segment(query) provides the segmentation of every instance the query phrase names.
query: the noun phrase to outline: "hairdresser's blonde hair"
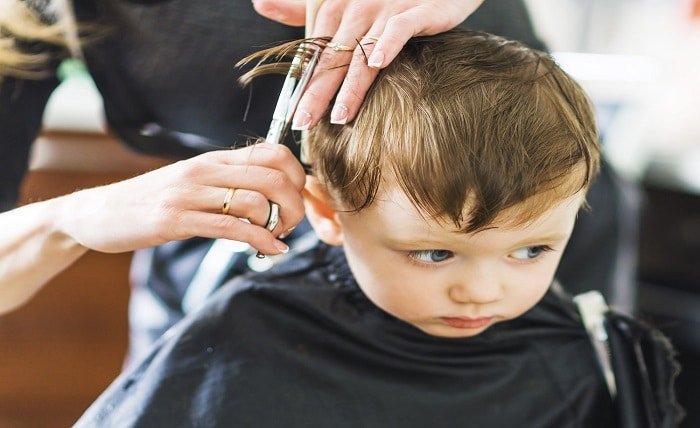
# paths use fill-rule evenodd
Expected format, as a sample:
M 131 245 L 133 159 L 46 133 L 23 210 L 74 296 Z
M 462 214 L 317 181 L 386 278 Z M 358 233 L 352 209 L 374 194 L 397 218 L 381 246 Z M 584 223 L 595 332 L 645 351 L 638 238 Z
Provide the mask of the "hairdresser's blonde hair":
M 80 51 L 78 42 L 77 29 L 71 9 L 71 2 L 67 0 L 50 0 L 34 3 L 42 3 L 43 16 L 35 9 L 28 6 L 26 2 L 18 0 L 0 0 L 0 79 L 4 76 L 10 76 L 30 78 L 36 78 L 44 76 L 44 66 L 51 59 L 47 53 L 33 53 L 24 48 L 22 44 L 29 45 L 35 41 L 45 42 L 59 46 L 66 46 L 74 56 L 78 56 Z
M 330 125 L 328 114 L 309 134 L 307 151 L 315 174 L 327 187 L 345 209 L 360 210 L 370 205 L 383 185 L 398 185 L 421 211 L 435 218 L 450 220 L 464 232 L 473 232 L 487 227 L 505 210 L 517 206 L 515 222 L 521 224 L 537 217 L 562 199 L 588 188 L 599 167 L 599 146 L 592 107 L 582 88 L 557 66 L 548 55 L 515 42 L 485 33 L 455 30 L 439 35 L 411 39 L 390 66 L 380 72 L 354 121 L 346 125 Z

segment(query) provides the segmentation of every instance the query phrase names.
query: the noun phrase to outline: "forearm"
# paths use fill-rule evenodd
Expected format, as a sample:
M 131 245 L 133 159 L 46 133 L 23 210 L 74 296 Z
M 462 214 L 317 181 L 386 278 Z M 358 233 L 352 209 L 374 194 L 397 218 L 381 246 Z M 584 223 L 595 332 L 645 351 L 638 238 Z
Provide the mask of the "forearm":
M 56 220 L 59 215 L 68 212 L 62 205 L 69 201 L 70 196 L 32 204 L 0 214 L 0 314 L 10 311 L 25 302 L 52 278 L 72 264 L 86 252 L 87 248 L 76 242 L 73 238 L 56 228 Z
M 286 245 L 275 238 L 301 221 L 304 211 L 301 195 L 305 180 L 304 170 L 291 152 L 282 145 L 261 143 L 244 149 L 215 151 L 173 164 L 127 180 L 100 187 L 87 189 L 46 201 L 25 206 L 0 215 L 0 315 L 18 306 L 29 298 L 49 280 L 70 265 L 89 249 L 109 253 L 125 252 L 158 245 L 171 241 L 199 237 L 244 241 L 266 254 L 276 255 L 287 250 Z M 277 230 L 270 231 L 264 226 L 269 214 L 269 200 L 274 200 L 284 207 Z M 230 213 L 222 213 L 222 203 L 229 189 L 235 189 Z M 242 218 L 254 220 L 247 223 Z

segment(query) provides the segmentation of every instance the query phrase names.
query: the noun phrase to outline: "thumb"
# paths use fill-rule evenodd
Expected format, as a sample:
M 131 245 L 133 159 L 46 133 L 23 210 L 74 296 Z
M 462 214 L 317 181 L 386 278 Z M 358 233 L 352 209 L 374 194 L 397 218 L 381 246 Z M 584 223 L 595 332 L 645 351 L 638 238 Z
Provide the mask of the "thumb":
M 260 15 L 283 24 L 293 26 L 301 26 L 305 25 L 305 0 L 253 0 L 253 7 Z

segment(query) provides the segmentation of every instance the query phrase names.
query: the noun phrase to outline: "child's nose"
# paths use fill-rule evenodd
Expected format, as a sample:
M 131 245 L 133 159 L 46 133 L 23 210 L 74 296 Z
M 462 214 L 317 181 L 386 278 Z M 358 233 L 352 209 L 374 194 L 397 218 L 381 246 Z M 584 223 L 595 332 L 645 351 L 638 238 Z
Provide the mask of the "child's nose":
M 472 269 L 466 274 L 461 276 L 454 284 L 449 287 L 448 294 L 451 300 L 458 303 L 462 303 L 483 304 L 497 301 L 503 298 L 503 288 L 498 275 L 490 269 L 486 268 L 479 268 L 477 269 Z

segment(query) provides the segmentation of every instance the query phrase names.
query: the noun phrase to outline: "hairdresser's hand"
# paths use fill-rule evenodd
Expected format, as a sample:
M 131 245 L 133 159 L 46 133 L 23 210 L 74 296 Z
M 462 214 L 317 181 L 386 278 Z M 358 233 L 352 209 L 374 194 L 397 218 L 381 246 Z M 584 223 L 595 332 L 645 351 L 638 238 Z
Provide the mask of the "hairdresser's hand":
M 414 36 L 436 34 L 454 28 L 479 7 L 484 0 L 325 0 L 319 8 L 313 30 L 313 36 L 332 36 L 332 43 L 341 45 L 340 50 L 325 49 L 315 73 L 298 107 L 293 123 L 294 129 L 307 129 L 315 126 L 324 113 L 337 91 L 337 97 L 331 115 L 331 122 L 341 124 L 351 121 L 355 116 L 365 96 L 379 69 L 386 67 L 396 56 L 408 40 Z M 257 13 L 287 25 L 305 25 L 305 0 L 252 0 Z M 344 47 L 355 48 L 346 51 Z
M 137 177 L 103 187 L 85 190 L 69 195 L 59 209 L 58 228 L 85 247 L 104 252 L 123 252 L 196 236 L 244 241 L 265 254 L 273 255 L 283 252 L 286 246 L 275 238 L 294 226 L 303 218 L 304 211 L 301 194 L 305 180 L 304 169 L 285 146 L 262 143 L 241 149 L 214 151 L 158 169 Z M 280 222 L 271 233 L 264 228 L 269 215 L 269 200 L 280 204 Z M 228 214 L 222 214 L 222 208 L 229 188 L 235 189 Z M 250 219 L 249 223 L 240 218 Z

